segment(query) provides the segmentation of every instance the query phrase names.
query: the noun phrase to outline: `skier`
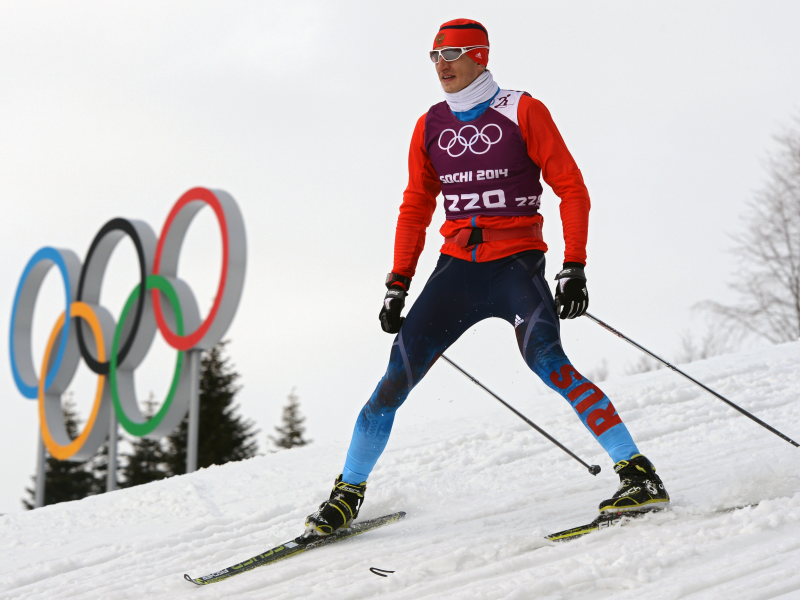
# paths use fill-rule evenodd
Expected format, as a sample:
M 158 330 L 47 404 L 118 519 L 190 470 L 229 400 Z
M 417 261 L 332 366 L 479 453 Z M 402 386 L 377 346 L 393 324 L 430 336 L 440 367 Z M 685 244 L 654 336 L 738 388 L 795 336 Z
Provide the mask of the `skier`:
M 670 499 L 652 464 L 640 452 L 609 398 L 571 365 L 561 346 L 559 320 L 580 317 L 588 310 L 588 295 L 584 271 L 590 200 L 581 173 L 544 105 L 525 92 L 500 89 L 488 69 L 489 43 L 487 30 L 475 20 L 458 19 L 443 24 L 437 33 L 430 54 L 446 100 L 431 107 L 416 123 L 409 154 L 409 182 L 403 196 L 396 229 L 393 268 L 385 280 L 387 291 L 379 317 L 383 331 L 395 335 L 387 371 L 358 417 L 342 474 L 337 478 L 329 499 L 305 520 L 307 529 L 326 536 L 347 525 L 359 514 L 369 475 L 387 443 L 396 411 L 441 354 L 471 326 L 488 317 L 501 317 L 514 327 L 519 348 L 528 367 L 571 404 L 582 422 L 610 456 L 621 482 L 615 495 L 599 504 L 600 513 L 656 509 L 668 506 Z M 546 246 L 542 234 L 543 219 L 538 211 L 543 190 L 540 174 L 559 197 L 565 247 L 564 267 L 557 276 L 554 299 L 544 279 Z M 439 231 L 445 238 L 438 264 L 405 319 L 401 315 L 440 191 L 443 196 L 447 220 Z

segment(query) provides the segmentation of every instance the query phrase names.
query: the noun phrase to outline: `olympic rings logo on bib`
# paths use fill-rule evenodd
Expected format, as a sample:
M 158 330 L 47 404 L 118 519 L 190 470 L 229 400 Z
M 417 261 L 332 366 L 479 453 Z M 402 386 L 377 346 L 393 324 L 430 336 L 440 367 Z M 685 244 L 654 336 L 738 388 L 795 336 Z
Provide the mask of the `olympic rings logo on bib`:
M 150 226 L 142 221 L 116 218 L 106 223 L 94 237 L 83 265 L 73 250 L 43 247 L 28 261 L 17 287 L 12 310 L 9 345 L 11 367 L 16 386 L 25 398 L 38 400 L 42 438 L 50 454 L 59 460 L 85 460 L 91 457 L 105 440 L 112 407 L 121 426 L 134 437 L 161 438 L 179 424 L 189 408 L 191 383 L 185 351 L 209 349 L 221 340 L 235 316 L 243 288 L 246 263 L 246 238 L 243 218 L 235 200 L 224 191 L 195 188 L 185 193 L 172 208 L 158 239 Z M 208 316 L 201 321 L 197 301 L 188 285 L 176 276 L 181 247 L 194 215 L 207 204 L 215 212 L 222 238 L 222 266 L 216 295 Z M 173 380 L 159 411 L 148 419 L 142 414 L 135 396 L 134 371 L 143 362 L 157 331 L 176 352 Z M 117 322 L 98 301 L 108 261 L 119 241 L 126 235 L 133 241 L 139 264 L 139 282 L 130 294 Z M 36 373 L 32 357 L 32 326 L 35 303 L 44 278 L 54 264 L 59 269 L 67 300 L 46 344 L 40 373 Z M 96 396 L 87 422 L 77 438 L 71 441 L 62 419 L 61 396 L 73 379 L 81 358 L 97 376 Z
M 468 148 L 474 154 L 481 155 L 486 153 L 491 147 L 502 139 L 502 130 L 500 126 L 494 123 L 489 123 L 479 131 L 477 127 L 473 125 L 465 125 L 457 132 L 453 129 L 446 129 L 441 132 L 438 141 L 439 148 L 448 152 L 451 157 L 458 157 L 464 154 Z M 497 128 L 497 139 L 492 140 L 486 131 L 491 127 Z M 475 132 L 468 138 L 464 137 L 463 132 L 470 129 Z M 446 144 L 442 145 L 444 138 L 449 133 L 452 137 L 448 136 Z M 452 149 L 456 149 L 457 153 L 453 153 Z

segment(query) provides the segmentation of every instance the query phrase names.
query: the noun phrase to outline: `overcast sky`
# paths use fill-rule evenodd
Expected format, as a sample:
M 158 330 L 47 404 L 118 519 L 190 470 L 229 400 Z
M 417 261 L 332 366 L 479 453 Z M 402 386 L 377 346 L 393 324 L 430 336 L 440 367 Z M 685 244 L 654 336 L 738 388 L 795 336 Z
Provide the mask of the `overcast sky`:
M 746 204 L 767 178 L 764 163 L 778 134 L 800 110 L 800 5 L 796 2 L 410 2 L 387 4 L 368 2 L 6 2 L 0 10 L 0 165 L 5 225 L 0 241 L 0 312 L 9 321 L 14 291 L 27 260 L 41 246 L 69 247 L 83 257 L 100 226 L 117 215 L 148 221 L 158 234 L 173 203 L 191 186 L 217 187 L 232 193 L 242 207 L 248 234 L 248 270 L 240 312 L 227 335 L 230 355 L 242 377 L 241 412 L 258 423 L 262 450 L 291 388 L 297 386 L 310 438 L 342 440 L 341 457 L 332 457 L 332 478 L 341 466 L 355 417 L 385 369 L 392 338 L 381 331 L 377 317 L 392 256 L 394 226 L 407 175 L 407 148 L 416 118 L 443 98 L 427 53 L 440 23 L 455 17 L 475 18 L 488 28 L 492 48 L 489 66 L 501 87 L 524 90 L 546 103 L 584 175 L 592 199 L 587 270 L 592 312 L 669 359 L 677 355 L 684 330 L 704 333 L 704 320 L 690 309 L 700 299 L 734 300 L 726 286 L 736 266 L 728 251 Z M 564 402 L 536 380 L 519 357 L 513 332 L 505 322 L 493 319 L 472 329 L 448 354 L 535 420 L 537 402 Z M 11 378 L 6 344 L 0 349 L 4 434 L 0 512 L 15 511 L 34 467 L 38 419 L 36 403 L 22 398 Z M 427 417 L 491 401 L 442 363 L 436 365 L 399 414 L 395 437 L 406 427 L 423 426 Z M 213 298 L 220 261 L 218 228 L 209 210 L 202 211 L 189 233 L 179 269 L 206 311 Z M 565 349 L 579 371 L 592 372 L 606 357 L 613 379 L 638 359 L 635 351 L 584 318 L 563 326 Z M 116 316 L 137 280 L 134 247 L 124 239 L 110 263 L 101 301 Z M 50 273 L 41 292 L 34 323 L 34 357 L 37 363 L 64 299 L 57 274 Z M 139 392 L 161 398 L 168 385 L 173 354 L 159 337 L 137 375 Z M 543 201 L 550 281 L 564 259 L 557 199 L 548 188 Z M 443 211 L 438 208 L 412 289 L 412 302 L 437 260 Z M 73 386 L 83 415 L 88 411 L 93 378 L 83 366 Z

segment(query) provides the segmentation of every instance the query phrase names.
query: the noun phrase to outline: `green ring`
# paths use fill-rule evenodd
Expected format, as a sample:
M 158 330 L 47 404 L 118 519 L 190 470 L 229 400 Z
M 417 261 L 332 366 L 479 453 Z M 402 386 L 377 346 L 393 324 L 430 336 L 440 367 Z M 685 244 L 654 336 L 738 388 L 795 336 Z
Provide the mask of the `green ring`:
M 143 437 L 155 430 L 168 412 L 179 384 L 184 354 L 183 350 L 178 352 L 175 371 L 167 397 L 159 411 L 148 420 L 143 423 L 139 423 L 130 419 L 124 411 L 120 401 L 117 386 L 117 354 L 122 334 L 122 330 L 128 314 L 139 297 L 141 286 L 137 284 L 127 300 L 122 312 L 114 334 L 109 365 L 110 389 L 116 415 L 119 422 L 127 432 L 136 437 Z M 178 335 L 183 335 L 183 318 L 179 299 L 172 284 L 164 277 L 160 275 L 149 275 L 146 279 L 146 290 L 157 289 L 164 293 L 175 314 Z

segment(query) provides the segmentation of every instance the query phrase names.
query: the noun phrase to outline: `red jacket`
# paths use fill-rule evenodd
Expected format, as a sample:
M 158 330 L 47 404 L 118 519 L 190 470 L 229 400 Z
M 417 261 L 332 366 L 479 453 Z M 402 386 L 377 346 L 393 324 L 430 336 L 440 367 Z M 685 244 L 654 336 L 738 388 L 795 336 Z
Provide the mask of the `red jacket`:
M 521 96 L 517 114 L 520 131 L 529 156 L 541 169 L 543 178 L 561 200 L 560 211 L 566 248 L 564 261 L 585 264 L 590 199 L 580 171 L 567 148 L 546 107 L 539 101 L 528 96 Z M 425 114 L 417 122 L 412 138 L 409 153 L 409 183 L 404 193 L 396 229 L 393 272 L 410 278 L 414 276 L 417 262 L 425 242 L 426 229 L 430 224 L 441 189 L 440 182 L 425 148 Z M 522 251 L 534 249 L 547 251 L 547 245 L 534 237 L 508 240 L 484 242 L 478 245 L 474 259 L 478 262 L 494 260 Z M 541 215 L 519 217 L 478 215 L 474 225 L 479 228 L 500 229 L 528 226 L 544 221 Z M 439 232 L 445 237 L 454 236 L 459 230 L 472 226 L 469 218 L 445 221 Z M 466 260 L 473 260 L 472 252 L 453 243 L 445 243 L 441 248 L 442 253 Z

